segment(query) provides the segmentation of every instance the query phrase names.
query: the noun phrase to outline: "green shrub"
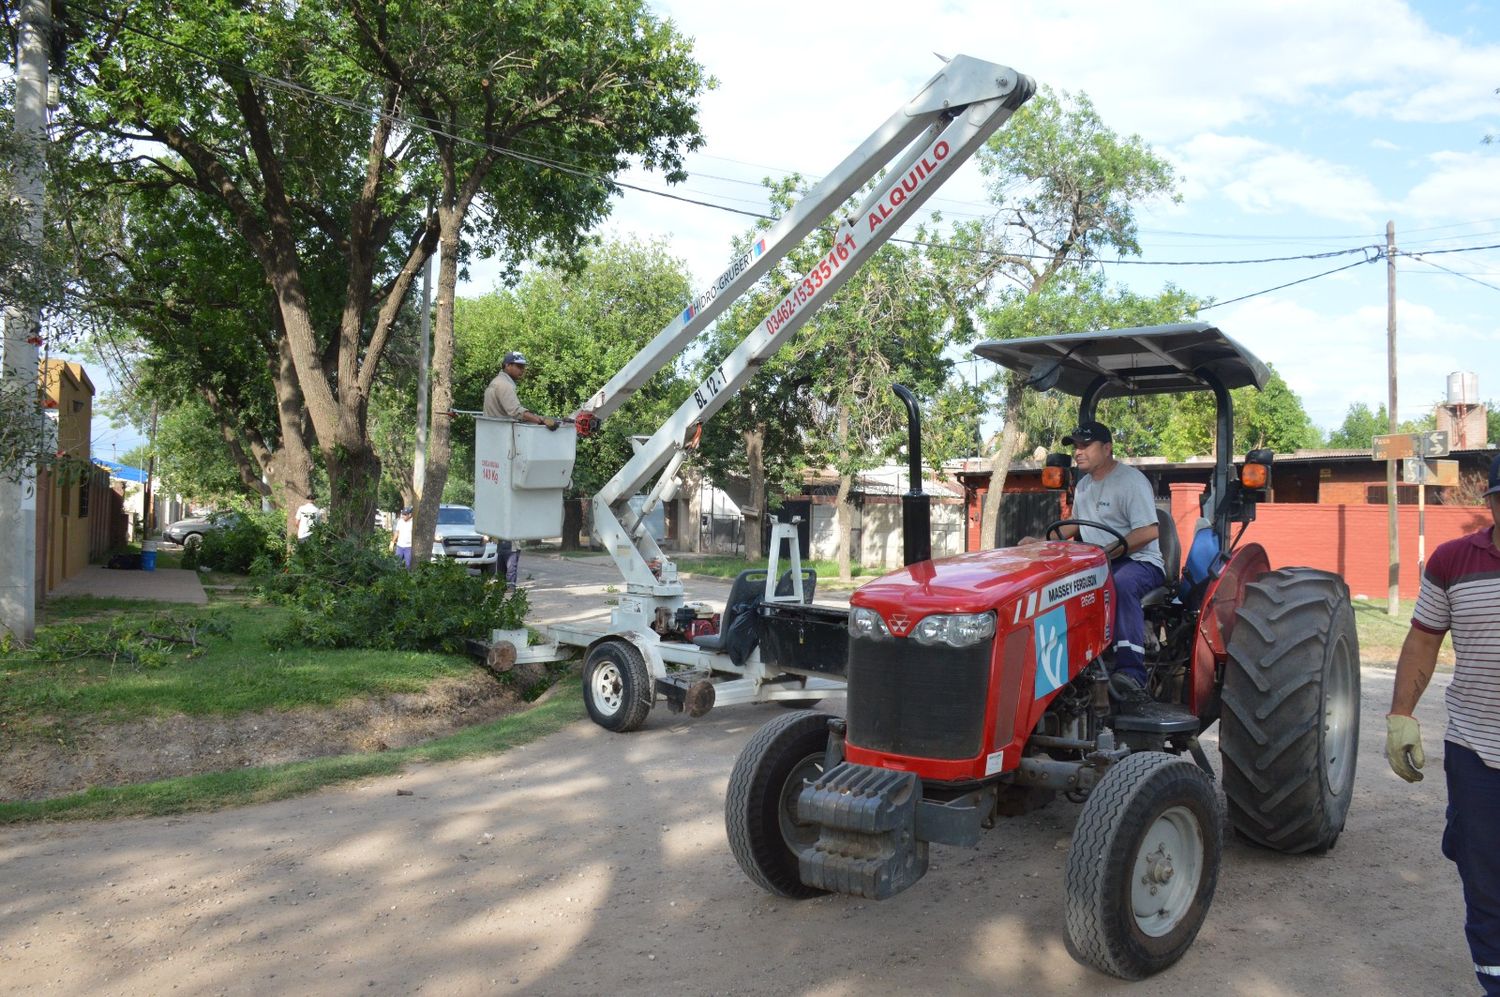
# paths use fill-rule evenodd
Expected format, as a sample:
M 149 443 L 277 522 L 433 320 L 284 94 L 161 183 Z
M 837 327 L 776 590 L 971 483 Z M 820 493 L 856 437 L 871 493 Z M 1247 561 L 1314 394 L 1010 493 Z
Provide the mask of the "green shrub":
M 276 557 L 285 548 L 284 521 L 280 512 L 236 511 L 214 515 L 215 523 L 222 523 L 221 528 L 206 531 L 198 556 L 198 564 L 219 571 L 240 574 L 249 574 L 257 560 L 263 557 Z
M 276 554 L 267 554 L 256 560 L 252 569 L 263 594 L 275 601 L 299 603 L 307 592 L 314 596 L 329 589 L 344 586 L 363 587 L 400 568 L 388 548 L 388 533 L 380 530 L 360 538 L 336 536 L 321 523 L 314 526 L 312 534 L 300 542 L 293 543 Z
M 461 650 L 466 638 L 485 638 L 495 628 L 520 628 L 528 607 L 525 589 L 508 588 L 502 580 L 469 576 L 466 566 L 446 560 L 418 563 L 410 572 L 386 555 L 373 578 L 330 577 L 324 569 L 305 566 L 296 576 L 296 590 L 285 594 L 294 607 L 289 622 L 266 637 L 273 648 L 301 645 L 331 648 L 357 647 L 390 650 Z M 338 549 L 351 556 L 355 569 L 364 572 L 377 566 L 347 546 Z M 292 561 L 304 560 L 295 554 Z

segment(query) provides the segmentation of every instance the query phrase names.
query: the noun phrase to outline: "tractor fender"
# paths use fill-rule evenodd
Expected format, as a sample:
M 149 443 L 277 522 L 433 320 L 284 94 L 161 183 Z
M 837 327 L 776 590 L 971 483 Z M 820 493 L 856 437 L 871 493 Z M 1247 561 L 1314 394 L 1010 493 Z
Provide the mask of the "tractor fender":
M 666 677 L 667 669 L 659 651 L 659 639 L 655 633 L 644 634 L 632 630 L 606 634 L 590 642 L 585 649 L 585 660 L 593 649 L 608 642 L 617 641 L 628 643 L 636 648 L 644 659 L 653 680 Z
M 1269 557 L 1259 544 L 1247 543 L 1234 551 L 1221 573 L 1208 585 L 1199 616 L 1192 660 L 1192 676 L 1187 707 L 1208 723 L 1217 713 L 1220 680 L 1238 611 L 1245 597 L 1245 588 L 1270 570 Z

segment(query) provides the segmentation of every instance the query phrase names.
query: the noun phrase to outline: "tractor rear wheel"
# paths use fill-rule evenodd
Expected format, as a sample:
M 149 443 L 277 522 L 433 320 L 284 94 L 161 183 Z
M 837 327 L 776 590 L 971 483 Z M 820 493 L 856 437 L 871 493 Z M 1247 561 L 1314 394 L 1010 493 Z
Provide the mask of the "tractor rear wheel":
M 818 824 L 798 820 L 797 801 L 805 784 L 821 775 L 825 767 L 829 715 L 808 710 L 782 715 L 765 724 L 742 749 L 730 776 L 725 807 L 726 830 L 732 852 L 743 871 L 753 882 L 775 895 L 791 899 L 809 898 L 826 892 L 803 884 L 800 877 L 799 853 L 813 847 L 819 836 Z
M 598 725 L 615 732 L 629 732 L 639 729 L 644 723 L 654 701 L 654 685 L 643 655 L 636 647 L 623 640 L 607 640 L 592 647 L 586 658 L 582 673 L 583 694 L 589 715 Z
M 1268 572 L 1247 587 L 1229 643 L 1223 689 L 1220 740 L 1225 794 L 1231 823 L 1242 836 L 1259 845 L 1287 853 L 1320 852 L 1333 847 L 1345 823 L 1353 790 L 1359 730 L 1360 684 L 1358 639 L 1347 587 L 1338 576 L 1310 568 L 1289 568 Z
M 1194 940 L 1206 916 L 1215 891 L 1222 850 L 1221 812 L 1213 783 L 1201 769 L 1186 759 L 1160 752 L 1138 752 L 1113 765 L 1085 801 L 1075 827 L 1065 870 L 1067 934 L 1070 952 L 1082 963 L 1123 979 L 1138 980 L 1169 967 L 1182 956 Z

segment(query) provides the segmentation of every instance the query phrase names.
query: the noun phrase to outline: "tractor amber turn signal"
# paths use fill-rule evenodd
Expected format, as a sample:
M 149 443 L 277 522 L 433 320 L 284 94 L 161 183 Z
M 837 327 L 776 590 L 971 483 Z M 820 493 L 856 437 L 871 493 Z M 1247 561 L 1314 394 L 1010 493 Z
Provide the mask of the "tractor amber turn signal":
M 1057 466 L 1043 467 L 1042 476 L 1042 483 L 1045 488 L 1052 489 L 1064 489 L 1065 483 L 1064 468 Z
M 1263 464 L 1246 462 L 1241 468 L 1240 477 L 1241 484 L 1247 489 L 1262 489 L 1267 486 L 1269 469 Z

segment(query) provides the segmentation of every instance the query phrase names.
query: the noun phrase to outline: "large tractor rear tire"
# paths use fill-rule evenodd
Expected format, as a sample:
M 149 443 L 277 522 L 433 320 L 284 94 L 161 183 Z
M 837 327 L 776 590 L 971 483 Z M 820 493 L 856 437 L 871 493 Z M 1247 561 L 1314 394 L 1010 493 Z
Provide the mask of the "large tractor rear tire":
M 1158 751 L 1131 754 L 1111 767 L 1085 801 L 1075 828 L 1065 870 L 1067 938 L 1070 952 L 1083 963 L 1122 979 L 1139 980 L 1173 965 L 1192 944 L 1208 912 L 1215 891 L 1222 852 L 1222 814 L 1212 780 L 1191 761 Z
M 1228 663 L 1224 680 L 1220 738 L 1228 813 L 1235 830 L 1254 843 L 1286 853 L 1322 852 L 1332 848 L 1345 824 L 1354 784 L 1359 729 L 1360 683 L 1358 639 L 1347 587 L 1340 577 L 1310 568 L 1288 568 L 1269 572 L 1247 586 L 1227 650 Z
M 819 835 L 819 826 L 797 819 L 797 801 L 805 784 L 824 772 L 829 715 L 805 710 L 780 716 L 765 724 L 743 748 L 731 773 L 725 805 L 726 831 L 733 854 L 747 876 L 766 891 L 790 899 L 806 899 L 826 892 L 804 884 L 800 877 L 800 852 L 813 847 Z

